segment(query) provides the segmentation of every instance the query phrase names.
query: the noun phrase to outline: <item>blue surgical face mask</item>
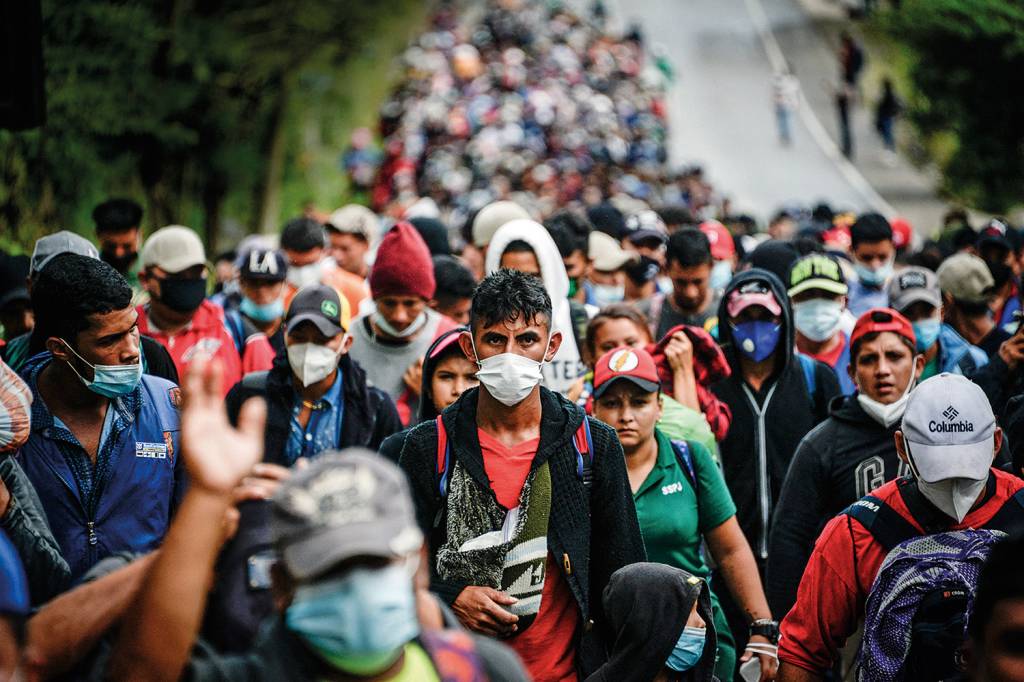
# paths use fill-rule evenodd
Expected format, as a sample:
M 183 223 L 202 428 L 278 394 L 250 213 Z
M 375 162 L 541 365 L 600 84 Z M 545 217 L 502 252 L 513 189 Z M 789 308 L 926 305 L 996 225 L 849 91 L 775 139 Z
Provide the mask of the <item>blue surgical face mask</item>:
M 916 339 L 916 350 L 921 353 L 927 351 L 937 341 L 941 328 L 941 321 L 937 318 L 928 318 L 911 323 Z
M 738 323 L 730 323 L 733 331 L 733 342 L 736 348 L 746 356 L 755 362 L 761 362 L 770 356 L 774 351 L 779 341 L 781 324 L 768 320 L 758 320 Z
M 255 321 L 267 323 L 272 322 L 280 318 L 285 314 L 283 299 L 277 299 L 265 304 L 258 304 L 246 296 L 243 296 L 239 308 L 240 312 Z
M 794 324 L 797 330 L 804 336 L 814 342 L 821 342 L 831 338 L 839 328 L 841 322 L 843 306 L 841 302 L 827 299 L 812 299 L 793 304 Z
M 620 285 L 592 284 L 592 294 L 594 305 L 600 308 L 614 303 L 618 303 L 624 300 L 625 292 L 624 285 Z
M 338 669 L 354 675 L 367 676 L 378 674 L 389 667 L 398 659 L 405 645 L 415 637 L 419 631 L 412 581 L 407 568 L 400 564 L 392 564 L 382 569 L 355 568 L 341 577 L 299 587 L 285 614 L 285 625 L 327 662 Z
M 711 269 L 709 279 L 709 287 L 716 290 L 725 288 L 730 281 L 733 275 L 731 265 L 729 261 L 716 261 Z
M 894 264 L 891 259 L 876 269 L 872 269 L 859 261 L 854 260 L 854 268 L 860 282 L 866 286 L 875 287 L 879 287 L 883 285 L 893 273 Z
M 677 672 L 684 672 L 693 668 L 698 662 L 702 656 L 706 639 L 706 629 L 686 626 L 683 630 L 675 646 L 666 663 L 667 668 Z
M 77 371 L 72 363 L 67 363 L 85 386 L 94 393 L 112 399 L 129 394 L 138 386 L 143 372 L 141 360 L 131 365 L 94 365 L 84 360 L 72 347 L 69 343 L 61 339 L 70 352 L 87 365 L 93 369 L 94 376 L 92 381 L 87 380 Z

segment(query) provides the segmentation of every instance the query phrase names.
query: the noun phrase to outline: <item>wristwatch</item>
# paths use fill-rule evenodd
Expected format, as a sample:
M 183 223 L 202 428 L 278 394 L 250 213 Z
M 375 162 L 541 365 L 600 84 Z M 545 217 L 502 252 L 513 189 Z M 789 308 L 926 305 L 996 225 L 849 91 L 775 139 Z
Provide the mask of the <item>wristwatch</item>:
M 779 637 L 779 622 L 769 619 L 760 619 L 753 621 L 749 627 L 749 632 L 750 636 L 758 635 L 767 638 L 772 645 L 778 645 Z

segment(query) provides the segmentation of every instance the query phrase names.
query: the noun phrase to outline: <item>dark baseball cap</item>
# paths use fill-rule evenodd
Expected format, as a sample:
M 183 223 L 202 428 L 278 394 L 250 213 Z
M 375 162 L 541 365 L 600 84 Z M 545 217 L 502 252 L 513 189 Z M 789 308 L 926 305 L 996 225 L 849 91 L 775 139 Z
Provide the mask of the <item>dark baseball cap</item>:
M 329 451 L 321 454 L 305 469 L 296 471 L 273 496 L 270 528 L 271 538 L 290 574 L 300 581 L 315 579 L 347 559 L 359 556 L 401 558 L 419 550 L 424 538 L 417 524 L 412 499 L 404 473 L 394 464 L 377 454 L 361 448 L 349 448 L 341 452 Z
M 307 321 L 313 323 L 324 336 L 332 337 L 347 330 L 350 322 L 349 302 L 332 287 L 320 284 L 305 287 L 299 290 L 292 299 L 285 317 L 286 333 L 290 333 L 300 324 Z
M 239 274 L 241 278 L 271 282 L 285 281 L 288 267 L 287 261 L 282 253 L 278 250 L 259 247 L 254 247 L 243 254 L 239 261 Z
M 833 258 L 825 254 L 813 253 L 802 257 L 795 261 L 789 271 L 789 286 L 788 295 L 792 297 L 809 290 L 822 290 L 832 294 L 845 295 L 849 292 L 839 263 Z

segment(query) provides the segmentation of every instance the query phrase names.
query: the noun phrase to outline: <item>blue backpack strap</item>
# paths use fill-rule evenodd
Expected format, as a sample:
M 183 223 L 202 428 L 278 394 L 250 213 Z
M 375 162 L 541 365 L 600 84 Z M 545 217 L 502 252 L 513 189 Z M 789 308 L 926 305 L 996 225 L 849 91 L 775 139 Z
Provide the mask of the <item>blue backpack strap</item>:
M 577 475 L 587 489 L 591 488 L 592 482 L 593 443 L 588 416 L 584 413 L 582 422 L 573 437 L 573 443 L 577 460 Z
M 686 441 L 676 440 L 672 440 L 671 445 L 682 470 L 687 478 L 693 489 L 695 497 L 699 497 L 699 493 L 698 480 L 696 472 L 691 449 Z
M 813 404 L 816 391 L 816 364 L 814 359 L 799 352 L 795 354 L 799 359 L 810 398 Z
M 234 310 L 226 310 L 224 313 L 225 326 L 232 338 L 238 353 L 240 356 L 244 353 L 246 336 L 245 333 L 244 324 L 240 314 Z
M 888 552 L 905 540 L 921 535 L 920 531 L 894 509 L 879 498 L 869 495 L 855 502 L 840 513 L 859 521 L 872 535 L 877 542 Z
M 438 415 L 435 421 L 437 430 L 436 471 L 438 490 L 439 495 L 436 513 L 432 525 L 435 530 L 439 528 L 446 511 L 451 457 L 450 445 L 441 415 Z

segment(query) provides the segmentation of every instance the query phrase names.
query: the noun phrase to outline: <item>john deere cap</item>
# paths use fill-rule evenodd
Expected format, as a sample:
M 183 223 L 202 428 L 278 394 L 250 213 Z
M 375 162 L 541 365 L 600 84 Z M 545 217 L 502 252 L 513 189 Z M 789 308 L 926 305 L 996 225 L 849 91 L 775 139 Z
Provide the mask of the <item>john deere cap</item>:
M 299 290 L 292 299 L 285 317 L 286 333 L 290 333 L 300 324 L 307 321 L 313 323 L 324 336 L 332 337 L 348 329 L 350 318 L 349 306 L 347 300 L 339 295 L 333 287 L 318 284 L 305 287 Z

